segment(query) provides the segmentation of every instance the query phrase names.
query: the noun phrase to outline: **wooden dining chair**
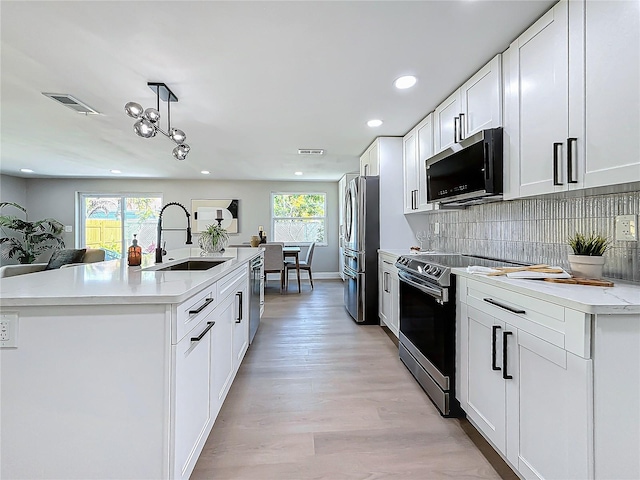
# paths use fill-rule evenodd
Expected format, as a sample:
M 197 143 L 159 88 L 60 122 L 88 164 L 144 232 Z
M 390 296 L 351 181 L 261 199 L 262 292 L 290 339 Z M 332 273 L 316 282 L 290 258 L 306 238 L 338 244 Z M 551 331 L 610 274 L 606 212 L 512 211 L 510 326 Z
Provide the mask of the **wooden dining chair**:
M 267 280 L 267 273 L 280 273 L 280 292 L 282 295 L 285 281 L 285 268 L 283 250 L 284 243 L 280 242 L 270 242 L 270 243 L 261 244 L 265 251 L 264 258 L 264 267 L 265 283 Z
M 315 246 L 315 242 L 310 244 L 306 253 L 306 256 L 304 260 L 299 260 L 299 267 L 301 271 L 305 270 L 308 272 L 311 288 L 313 288 L 313 283 L 311 269 L 311 265 L 313 257 Z M 288 281 L 288 269 L 296 269 L 296 265 L 295 261 L 291 262 L 285 262 L 285 277 Z

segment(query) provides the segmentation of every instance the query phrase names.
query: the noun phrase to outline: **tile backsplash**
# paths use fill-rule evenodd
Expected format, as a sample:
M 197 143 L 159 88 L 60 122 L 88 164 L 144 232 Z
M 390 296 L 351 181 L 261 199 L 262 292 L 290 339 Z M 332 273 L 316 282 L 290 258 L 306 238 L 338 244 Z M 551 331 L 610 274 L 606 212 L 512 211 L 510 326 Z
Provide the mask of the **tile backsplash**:
M 433 212 L 416 224 L 417 228 L 426 230 L 431 234 L 430 248 L 446 252 L 459 252 L 529 263 L 547 263 L 569 269 L 567 255 L 572 252 L 565 240 L 576 232 L 588 234 L 595 232 L 614 240 L 614 216 L 631 214 L 640 215 L 640 191 L 629 192 L 573 197 L 553 196 L 491 203 L 469 207 L 465 210 Z M 638 241 L 614 241 L 605 255 L 604 276 L 640 283 L 640 263 Z M 434 234 L 434 228 L 437 221 L 440 231 L 438 235 Z

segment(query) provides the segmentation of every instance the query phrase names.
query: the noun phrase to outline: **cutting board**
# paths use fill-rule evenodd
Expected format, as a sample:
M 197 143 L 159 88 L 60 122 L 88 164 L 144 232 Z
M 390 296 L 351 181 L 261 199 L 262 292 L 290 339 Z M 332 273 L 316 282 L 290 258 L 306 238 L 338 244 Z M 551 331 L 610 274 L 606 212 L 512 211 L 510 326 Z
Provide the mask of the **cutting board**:
M 614 283 L 610 281 L 595 279 L 591 279 L 576 277 L 571 277 L 573 278 L 565 279 L 545 278 L 544 281 L 556 283 L 573 284 L 594 286 L 607 287 L 613 287 Z

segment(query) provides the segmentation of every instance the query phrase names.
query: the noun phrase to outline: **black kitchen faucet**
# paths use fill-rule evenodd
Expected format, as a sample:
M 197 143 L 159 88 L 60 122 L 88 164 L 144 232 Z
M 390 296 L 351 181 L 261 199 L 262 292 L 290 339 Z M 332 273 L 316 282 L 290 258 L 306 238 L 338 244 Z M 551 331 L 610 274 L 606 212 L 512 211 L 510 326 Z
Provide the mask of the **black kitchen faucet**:
M 181 204 L 177 202 L 171 202 L 162 207 L 159 215 L 157 227 L 157 243 L 155 251 L 156 256 L 154 261 L 157 263 L 162 263 L 162 258 L 165 252 L 161 245 L 162 225 L 162 217 L 163 213 L 167 207 L 174 205 L 181 207 L 184 211 L 187 217 L 186 240 L 185 244 L 189 245 L 192 244 L 192 238 L 190 222 L 190 214 L 186 208 Z

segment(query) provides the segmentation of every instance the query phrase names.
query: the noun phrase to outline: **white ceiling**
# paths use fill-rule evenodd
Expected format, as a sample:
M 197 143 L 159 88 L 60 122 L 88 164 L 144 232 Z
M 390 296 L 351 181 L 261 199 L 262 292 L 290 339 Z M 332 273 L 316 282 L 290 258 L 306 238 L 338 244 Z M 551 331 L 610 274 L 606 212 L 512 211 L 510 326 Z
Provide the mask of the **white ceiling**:
M 359 1 L 239 2 L 203 1 L 1 1 L 1 173 L 19 176 L 69 177 L 114 177 L 110 169 L 120 169 L 124 178 L 187 178 L 279 180 L 336 180 L 344 173 L 358 169 L 358 157 L 377 135 L 404 135 L 433 108 L 556 2 L 552 0 L 520 1 Z M 183 163 L 172 158 L 173 142 L 160 135 L 151 139 L 138 138 L 132 131 L 133 120 L 124 114 L 124 103 L 134 100 L 146 107 L 155 106 L 155 95 L 146 85 L 148 81 L 165 82 L 180 99 L 171 105 L 171 125 L 184 130 L 192 151 Z M 69 93 L 100 112 L 100 116 L 80 115 L 44 96 L 40 92 Z M 391 82 L 405 73 L 419 77 L 413 89 L 398 91 Z M 324 148 L 326 153 L 317 159 L 297 155 L 297 148 Z M 381 118 L 385 124 L 373 130 L 365 124 L 371 118 Z M 161 127 L 166 128 L 166 103 L 161 102 Z M 35 174 L 22 174 L 19 168 L 32 168 Z M 212 172 L 208 178 L 199 173 L 203 168 Z

